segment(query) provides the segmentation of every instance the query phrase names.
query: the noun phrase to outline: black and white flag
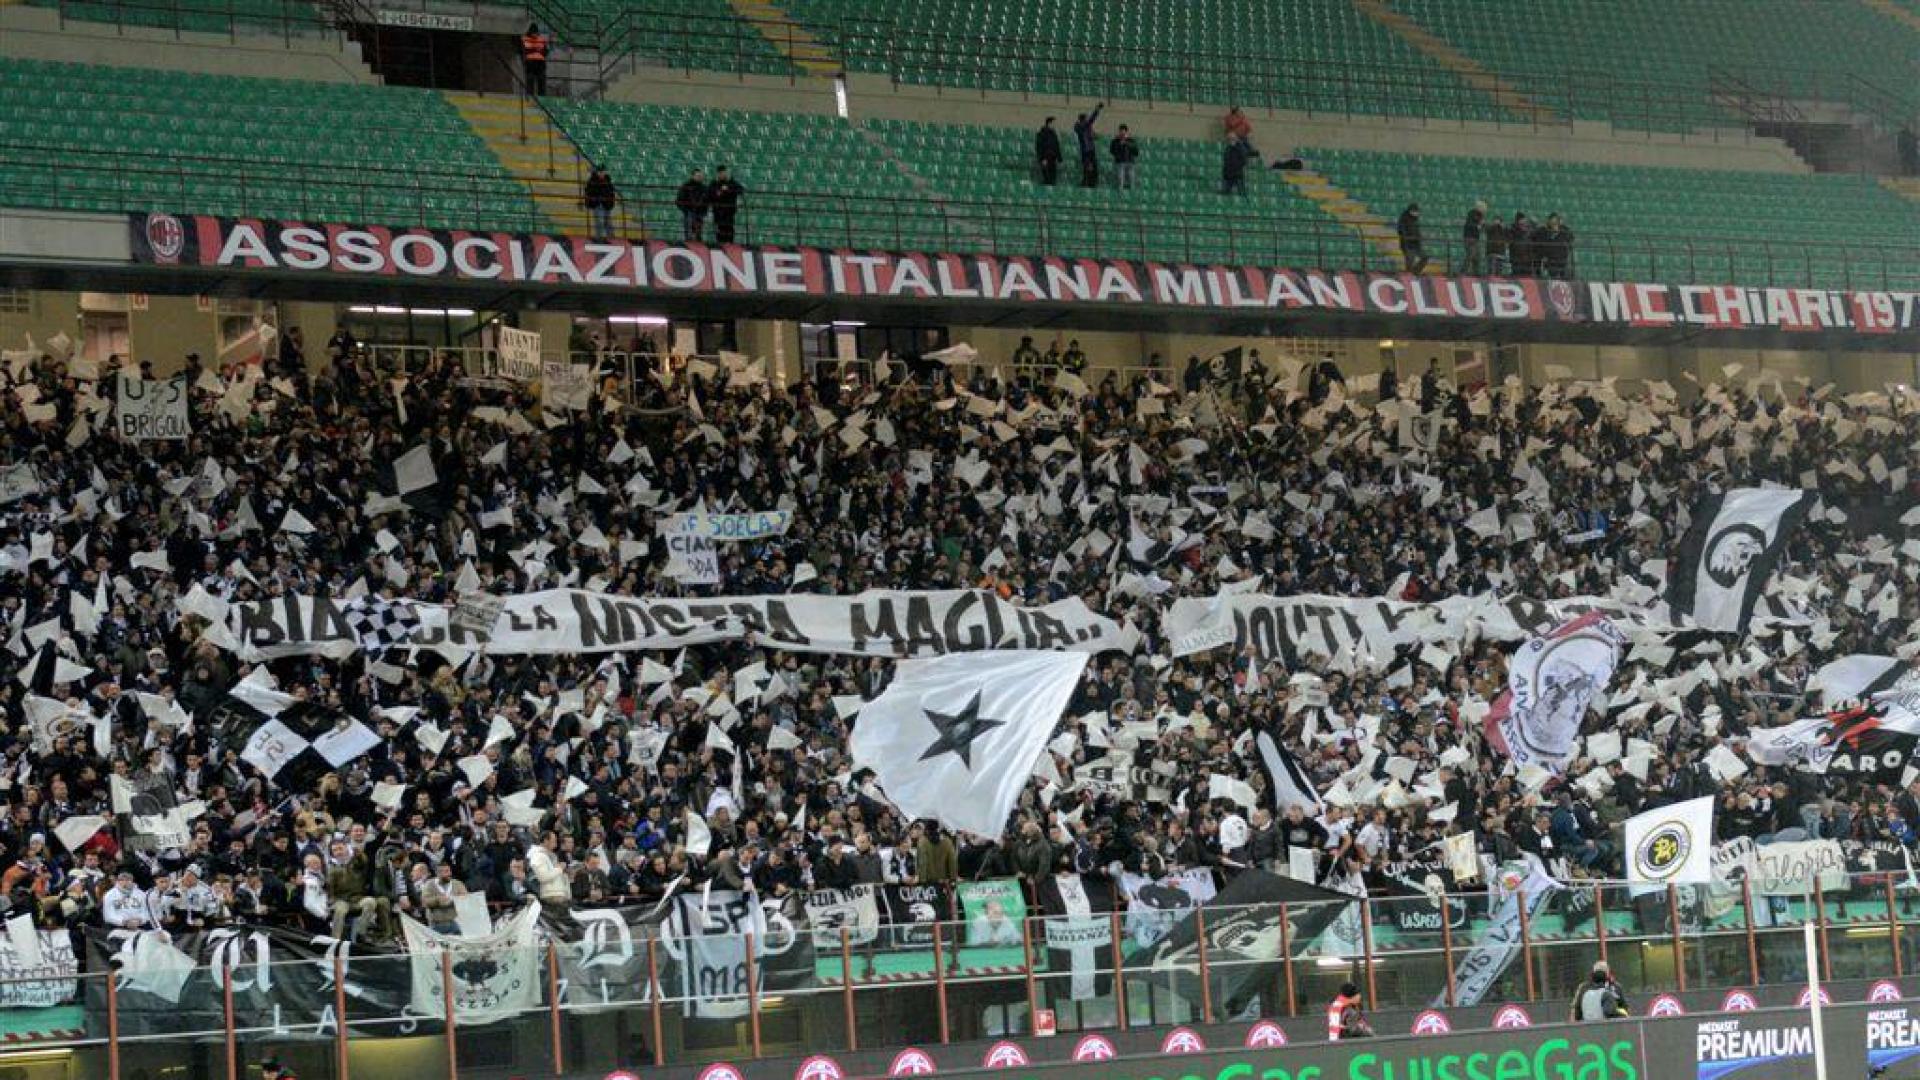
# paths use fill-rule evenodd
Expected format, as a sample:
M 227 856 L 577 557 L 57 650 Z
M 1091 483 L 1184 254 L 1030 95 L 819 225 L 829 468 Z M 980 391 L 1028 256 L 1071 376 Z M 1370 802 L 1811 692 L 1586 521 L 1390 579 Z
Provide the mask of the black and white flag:
M 1875 696 L 1857 705 L 1779 727 L 1752 731 L 1746 742 L 1747 756 L 1757 764 L 1795 767 L 1815 773 L 1831 773 L 1892 780 L 1902 776 L 1920 744 L 1920 692 L 1908 691 Z
M 1290 751 L 1278 745 L 1269 732 L 1262 730 L 1256 736 L 1256 744 L 1269 778 L 1270 796 L 1273 810 L 1278 813 L 1293 805 L 1300 805 L 1309 816 L 1317 816 L 1324 811 L 1323 801 L 1299 758 Z
M 935 925 L 948 915 L 948 903 L 942 886 L 935 884 L 890 884 L 879 887 L 879 899 L 890 948 L 927 950 L 932 947 Z
M 1864 701 L 1881 694 L 1910 690 L 1920 690 L 1920 664 L 1890 656 L 1853 654 L 1828 662 L 1812 674 L 1806 685 L 1807 693 L 1820 693 L 1822 702 L 1829 708 Z
M 899 662 L 893 683 L 860 711 L 849 740 L 855 769 L 873 769 L 887 798 L 909 818 L 933 818 L 954 829 L 991 837 L 999 837 L 1087 663 L 1085 654 L 1018 650 L 957 653 L 931 660 Z
M 1113 963 L 1113 897 L 1110 883 L 1073 874 L 1057 874 L 1040 880 L 1035 887 L 1043 918 L 1048 970 L 1068 972 L 1068 997 L 1077 1001 L 1098 997 L 1110 992 Z
M 376 653 L 407 644 L 422 628 L 422 621 L 410 603 L 392 601 L 376 595 L 354 598 L 341 605 L 342 618 L 359 647 L 364 651 Z
M 1787 538 L 1806 513 L 1812 500 L 1812 493 L 1786 488 L 1745 488 L 1710 497 L 1695 509 L 1692 525 L 1682 539 L 1669 575 L 1668 600 L 1674 622 L 1686 618 L 1698 628 L 1744 634 L 1757 599 L 1781 556 Z

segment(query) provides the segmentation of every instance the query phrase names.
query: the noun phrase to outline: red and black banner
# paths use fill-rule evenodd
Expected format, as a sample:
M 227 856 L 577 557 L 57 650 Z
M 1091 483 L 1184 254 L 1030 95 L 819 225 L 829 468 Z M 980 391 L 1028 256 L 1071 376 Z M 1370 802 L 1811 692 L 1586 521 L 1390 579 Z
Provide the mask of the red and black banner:
M 672 294 L 755 294 L 829 299 L 876 298 L 1049 306 L 1074 305 L 1346 314 L 1508 322 L 1714 329 L 1835 330 L 1887 334 L 1920 328 L 1920 293 L 1523 280 L 1094 259 L 758 246 L 588 240 L 582 237 L 413 229 L 144 213 L 131 215 L 133 261 L 140 264 L 239 270 L 285 271 L 513 285 L 602 287 Z

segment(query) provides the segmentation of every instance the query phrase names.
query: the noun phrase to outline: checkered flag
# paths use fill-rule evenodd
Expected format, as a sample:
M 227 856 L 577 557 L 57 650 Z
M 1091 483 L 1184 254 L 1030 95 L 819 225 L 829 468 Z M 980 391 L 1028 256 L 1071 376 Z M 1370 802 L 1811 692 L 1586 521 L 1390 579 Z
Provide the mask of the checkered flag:
M 421 621 L 408 602 L 395 603 L 377 595 L 353 599 L 343 606 L 343 619 L 362 650 L 372 653 L 380 653 L 394 647 L 406 644 L 421 628 Z

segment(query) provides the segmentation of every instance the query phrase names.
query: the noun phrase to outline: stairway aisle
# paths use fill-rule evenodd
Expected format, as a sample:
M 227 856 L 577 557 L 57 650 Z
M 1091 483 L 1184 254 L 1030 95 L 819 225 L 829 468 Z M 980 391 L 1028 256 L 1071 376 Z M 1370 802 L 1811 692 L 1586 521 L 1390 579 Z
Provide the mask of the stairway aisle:
M 581 186 L 591 165 L 567 135 L 552 124 L 541 109 L 515 95 L 486 94 L 442 90 L 443 96 L 459 111 L 468 124 L 484 141 L 507 172 L 527 190 L 548 229 L 565 234 L 588 234 L 589 218 L 581 203 Z
M 783 56 L 809 75 L 830 77 L 840 73 L 842 67 L 830 48 L 802 27 L 771 0 L 729 0 L 729 5 L 738 16 L 749 23 Z
M 1546 124 L 1560 123 L 1561 119 L 1551 109 L 1534 101 L 1519 89 L 1408 16 L 1391 8 L 1388 0 L 1352 0 L 1353 6 L 1363 14 L 1402 39 L 1415 49 L 1454 73 L 1470 86 L 1494 99 L 1496 104 L 1523 121 Z
M 1326 214 L 1366 239 L 1370 247 L 1390 260 L 1391 265 L 1399 266 L 1402 258 L 1394 223 L 1379 215 L 1320 173 L 1309 168 L 1279 172 L 1281 176 L 1302 195 L 1316 204 Z M 1437 268 L 1430 268 L 1430 272 L 1439 272 Z

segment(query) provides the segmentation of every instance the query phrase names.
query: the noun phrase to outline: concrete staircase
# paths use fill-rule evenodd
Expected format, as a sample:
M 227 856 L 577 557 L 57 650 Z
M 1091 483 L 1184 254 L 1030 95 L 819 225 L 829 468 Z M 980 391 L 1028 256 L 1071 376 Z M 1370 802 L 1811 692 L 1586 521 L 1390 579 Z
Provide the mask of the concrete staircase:
M 1324 176 L 1310 168 L 1278 173 L 1293 187 L 1331 217 L 1363 237 L 1374 251 L 1386 257 L 1395 266 L 1400 265 L 1402 256 L 1394 223 L 1380 216 Z M 1429 272 L 1442 272 L 1438 266 L 1429 266 Z
M 564 132 L 553 125 L 538 106 L 517 96 L 450 91 L 441 93 L 459 111 L 469 126 L 483 139 L 507 172 L 528 191 L 548 227 L 565 234 L 587 234 L 591 225 L 581 202 L 583 184 L 591 164 Z
M 1520 90 L 1409 17 L 1389 7 L 1387 0 L 1350 0 L 1357 10 L 1405 41 L 1419 52 L 1456 74 L 1469 85 L 1492 98 L 1496 104 L 1522 121 L 1546 124 L 1563 123 L 1562 119 L 1550 109 L 1534 101 Z
M 770 0 L 729 0 L 729 5 L 737 15 L 749 23 L 782 55 L 807 74 L 822 77 L 831 77 L 840 73 L 842 66 L 830 48 L 819 40 Z
M 1920 202 L 1920 178 L 1896 177 L 1881 177 L 1880 184 L 1888 190 L 1907 199 Z

